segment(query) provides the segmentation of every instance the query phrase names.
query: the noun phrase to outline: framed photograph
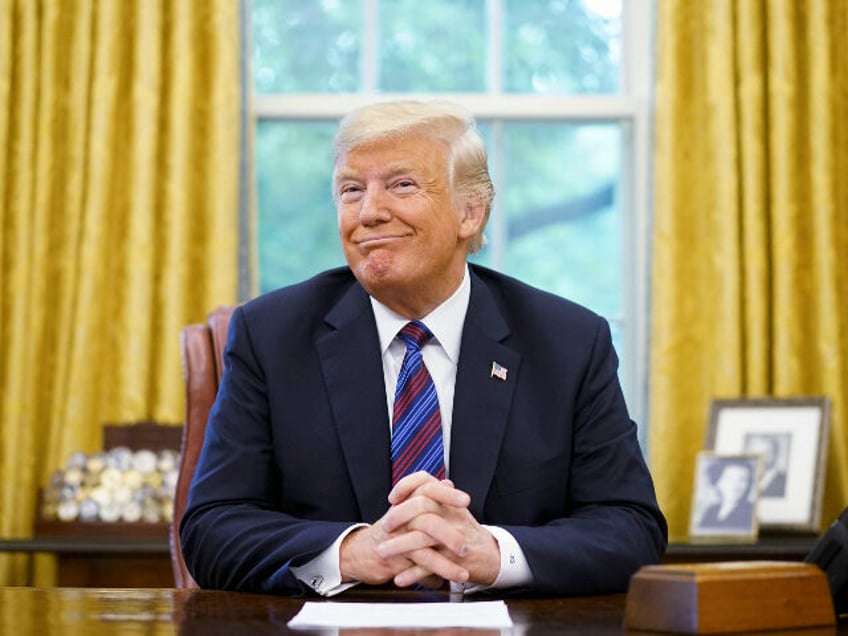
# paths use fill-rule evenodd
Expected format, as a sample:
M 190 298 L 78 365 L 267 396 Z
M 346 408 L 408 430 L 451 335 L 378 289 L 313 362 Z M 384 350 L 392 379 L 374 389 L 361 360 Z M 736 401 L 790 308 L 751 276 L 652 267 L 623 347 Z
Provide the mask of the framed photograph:
M 829 400 L 825 397 L 798 397 L 725 400 L 718 399 L 711 402 L 705 449 L 721 454 L 755 454 L 762 457 L 763 463 L 759 485 L 758 519 L 760 530 L 817 533 L 820 529 L 825 466 L 827 457 L 829 422 Z
M 702 450 L 697 457 L 689 533 L 689 541 L 694 542 L 756 542 L 758 535 L 758 521 L 757 510 L 762 461 L 761 456 L 756 454 L 720 454 Z

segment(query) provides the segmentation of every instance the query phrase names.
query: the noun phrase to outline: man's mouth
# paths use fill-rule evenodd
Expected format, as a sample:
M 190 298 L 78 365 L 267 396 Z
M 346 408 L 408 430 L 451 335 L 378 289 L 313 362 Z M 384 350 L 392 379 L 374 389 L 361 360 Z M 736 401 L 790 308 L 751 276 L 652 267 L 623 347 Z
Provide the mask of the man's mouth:
M 357 245 L 363 248 L 367 248 L 378 247 L 387 243 L 395 241 L 404 237 L 401 235 L 381 235 L 377 236 L 371 236 L 356 240 Z

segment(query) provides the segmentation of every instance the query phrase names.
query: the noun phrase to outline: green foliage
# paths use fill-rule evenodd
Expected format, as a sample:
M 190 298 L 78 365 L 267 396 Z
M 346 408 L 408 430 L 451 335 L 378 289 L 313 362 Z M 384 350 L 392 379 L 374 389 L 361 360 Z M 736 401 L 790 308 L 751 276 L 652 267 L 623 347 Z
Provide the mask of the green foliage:
M 336 229 L 336 217 L 331 190 L 332 139 L 335 129 L 335 123 L 262 122 L 257 130 L 257 177 L 259 202 L 258 227 L 260 290 L 264 291 L 301 280 L 319 271 L 345 264 Z
M 541 94 L 612 93 L 618 89 L 620 21 L 596 14 L 580 0 L 503 0 L 503 25 L 498 37 L 503 44 L 501 68 L 494 69 L 505 92 Z M 488 19 L 484 0 L 378 0 L 377 24 L 378 92 L 486 92 L 489 56 Z M 364 45 L 364 3 L 354 0 L 252 0 L 255 89 L 260 93 L 359 92 L 363 90 L 361 61 Z M 605 4 L 617 6 L 616 0 L 605 0 Z
M 362 3 L 348 0 L 331 1 L 301 0 L 251 0 L 253 32 L 253 65 L 255 90 L 260 93 L 337 92 L 356 92 L 359 87 L 360 76 L 359 59 L 362 47 Z
M 420 0 L 394 0 L 380 2 L 379 23 L 381 34 L 379 49 L 380 63 L 380 90 L 390 92 L 485 92 L 486 48 L 486 20 L 485 3 L 478 0 L 454 0 L 450 2 L 428 2 L 424 11 Z
M 505 0 L 504 51 L 504 83 L 506 92 L 552 94 L 596 93 L 613 93 L 618 88 L 618 61 L 614 45 L 617 21 L 609 20 L 588 11 L 584 3 L 577 0 Z

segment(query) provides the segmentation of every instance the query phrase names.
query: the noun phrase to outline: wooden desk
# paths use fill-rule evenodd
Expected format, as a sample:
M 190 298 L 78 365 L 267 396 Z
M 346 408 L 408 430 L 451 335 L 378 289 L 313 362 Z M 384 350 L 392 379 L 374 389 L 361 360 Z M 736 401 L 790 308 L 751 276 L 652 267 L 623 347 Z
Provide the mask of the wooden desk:
M 174 585 L 168 538 L 149 533 L 148 537 L 110 536 L 49 536 L 32 539 L 0 540 L 0 552 L 51 553 L 58 557 L 57 585 L 67 587 L 147 587 L 156 588 Z M 671 543 L 663 559 L 664 563 L 684 563 L 738 560 L 772 560 L 801 561 L 815 543 L 815 537 L 764 537 L 754 544 L 703 545 L 683 543 Z
M 165 589 L 19 588 L 0 588 L 0 634 L 106 634 L 129 633 L 165 635 L 172 634 L 214 636 L 218 634 L 298 634 L 304 636 L 323 632 L 289 630 L 286 624 L 302 606 L 304 599 L 226 592 Z M 621 595 L 548 599 L 508 599 L 507 603 L 514 627 L 509 634 L 623 634 L 622 621 L 625 596 Z M 463 600 L 442 592 L 383 591 L 350 591 L 336 597 L 333 601 L 408 602 Z M 424 632 L 440 636 L 497 635 L 497 631 L 485 630 L 447 629 Z M 841 623 L 837 629 L 808 630 L 791 634 L 848 634 L 848 623 Z M 382 629 L 375 633 L 400 636 L 422 633 L 417 631 Z M 340 630 L 340 635 L 374 635 L 375 630 Z M 779 632 L 768 632 L 768 636 L 775 636 Z

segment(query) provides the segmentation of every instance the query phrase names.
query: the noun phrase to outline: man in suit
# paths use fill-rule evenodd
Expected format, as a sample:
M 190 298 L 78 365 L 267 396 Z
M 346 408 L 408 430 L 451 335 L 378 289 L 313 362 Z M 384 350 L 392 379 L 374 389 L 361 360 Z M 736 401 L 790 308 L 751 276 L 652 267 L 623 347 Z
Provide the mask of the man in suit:
M 225 370 L 181 526 L 182 547 L 189 570 L 202 587 L 275 593 L 332 595 L 356 585 L 451 586 L 469 593 L 487 590 L 563 595 L 622 591 L 638 567 L 661 559 L 668 535 L 617 379 L 617 360 L 606 321 L 582 307 L 485 268 L 467 264 L 467 256 L 480 248 L 494 193 L 488 174 L 486 152 L 471 115 L 449 103 L 393 102 L 360 108 L 343 119 L 336 136 L 333 184 L 340 236 L 348 266 L 257 298 L 233 313 L 225 356 Z M 414 347 L 397 335 L 411 320 L 424 338 L 416 371 L 437 394 L 428 458 L 439 466 L 396 475 L 399 408 Z

